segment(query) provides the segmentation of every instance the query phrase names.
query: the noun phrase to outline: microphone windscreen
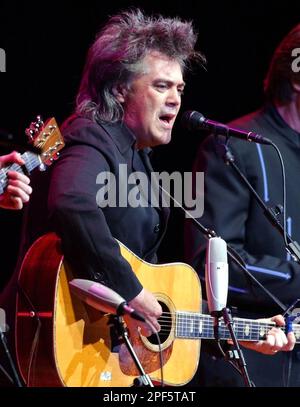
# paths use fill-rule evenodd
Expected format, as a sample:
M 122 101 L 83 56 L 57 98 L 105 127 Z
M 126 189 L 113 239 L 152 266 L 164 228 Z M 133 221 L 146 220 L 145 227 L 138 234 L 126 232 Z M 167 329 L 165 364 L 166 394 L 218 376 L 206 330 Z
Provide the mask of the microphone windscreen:
M 218 238 L 211 238 L 208 242 L 208 248 L 209 258 L 210 262 L 222 262 L 227 263 L 227 246 L 226 242 L 222 239 L 217 237 Z
M 187 111 L 182 115 L 181 120 L 181 125 L 185 128 L 189 130 L 195 130 L 199 129 L 199 123 L 201 123 L 205 121 L 205 117 L 200 113 L 196 111 Z
M 228 288 L 228 273 L 227 250 L 227 245 L 225 241 L 218 237 L 214 237 L 208 240 L 206 255 L 205 274 L 206 291 L 209 311 L 212 314 L 219 314 L 225 306 L 226 308 Z

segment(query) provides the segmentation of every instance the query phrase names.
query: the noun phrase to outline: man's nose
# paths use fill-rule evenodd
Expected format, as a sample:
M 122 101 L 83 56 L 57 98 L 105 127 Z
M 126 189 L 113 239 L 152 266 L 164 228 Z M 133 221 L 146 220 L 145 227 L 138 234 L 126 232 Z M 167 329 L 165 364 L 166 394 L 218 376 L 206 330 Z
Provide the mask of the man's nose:
M 175 106 L 177 106 L 181 104 L 181 97 L 180 92 L 176 89 L 178 88 L 171 88 L 168 93 L 167 104 Z

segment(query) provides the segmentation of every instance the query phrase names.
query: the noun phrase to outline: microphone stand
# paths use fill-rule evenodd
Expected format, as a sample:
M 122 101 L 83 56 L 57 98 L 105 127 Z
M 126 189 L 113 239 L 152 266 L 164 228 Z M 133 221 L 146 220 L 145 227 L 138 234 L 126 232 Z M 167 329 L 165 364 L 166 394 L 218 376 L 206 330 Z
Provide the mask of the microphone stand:
M 230 309 L 225 307 L 222 310 L 223 319 L 225 324 L 228 329 L 236 351 L 237 352 L 237 356 L 235 356 L 235 361 L 236 359 L 239 369 L 239 370 L 244 380 L 246 388 L 247 387 L 253 387 L 253 385 L 250 379 L 247 369 L 246 362 L 241 349 L 237 340 L 233 327 L 233 322 L 231 313 Z
M 124 342 L 137 368 L 140 373 L 140 377 L 135 379 L 134 380 L 134 384 L 137 386 L 141 386 L 154 387 L 154 386 L 149 376 L 145 372 L 129 339 L 128 335 L 128 331 L 125 326 L 123 318 L 121 316 L 117 316 L 118 326 L 120 337 L 121 335 L 124 340 Z
M 218 151 L 225 163 L 225 164 L 230 165 L 243 182 L 244 184 L 253 195 L 259 205 L 263 210 L 264 214 L 268 220 L 280 233 L 284 238 L 284 231 L 283 227 L 277 217 L 281 212 L 281 211 L 278 205 L 275 210 L 266 206 L 266 205 L 261 198 L 257 193 L 244 175 L 237 166 L 234 161 L 235 161 L 234 156 L 227 145 L 223 143 L 218 143 Z M 288 240 L 288 246 L 286 246 L 286 250 L 290 253 L 294 260 L 300 264 L 300 247 L 297 242 L 292 240 L 291 236 L 286 232 L 287 242 Z
M 225 307 L 220 311 L 214 311 L 210 314 L 214 317 L 214 326 L 213 328 L 215 340 L 216 340 L 221 351 L 226 361 L 227 358 L 232 365 L 238 372 L 243 378 L 246 387 L 255 387 L 249 376 L 247 368 L 245 359 L 236 337 L 233 326 L 233 321 L 230 309 Z M 233 356 L 230 355 L 232 351 L 227 351 L 227 356 L 221 347 L 220 342 L 219 328 L 220 330 L 219 319 L 222 313 L 224 324 L 228 330 L 234 347 Z M 233 363 L 236 362 L 236 364 Z

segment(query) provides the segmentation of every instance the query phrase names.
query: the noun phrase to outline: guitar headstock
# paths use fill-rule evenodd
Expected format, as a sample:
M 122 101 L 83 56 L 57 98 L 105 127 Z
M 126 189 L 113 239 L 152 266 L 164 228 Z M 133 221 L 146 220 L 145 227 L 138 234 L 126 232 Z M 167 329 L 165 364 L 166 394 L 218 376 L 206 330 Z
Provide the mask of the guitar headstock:
M 42 162 L 43 163 L 49 166 L 59 155 L 59 151 L 63 148 L 65 144 L 56 121 L 55 118 L 50 118 L 44 123 L 39 115 L 36 122 L 32 122 L 25 132 L 29 139 L 29 141 L 33 146 L 39 150 L 39 155 Z

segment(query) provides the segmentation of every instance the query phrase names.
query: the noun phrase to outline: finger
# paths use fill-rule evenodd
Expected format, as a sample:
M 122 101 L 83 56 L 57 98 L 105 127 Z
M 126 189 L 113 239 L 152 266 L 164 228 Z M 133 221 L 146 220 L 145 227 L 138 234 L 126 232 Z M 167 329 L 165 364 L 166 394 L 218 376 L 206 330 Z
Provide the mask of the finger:
M 267 338 L 266 342 L 269 343 L 271 352 L 275 353 L 279 351 L 287 350 L 288 346 L 288 340 L 283 331 L 277 328 L 270 331 Z
M 161 327 L 157 319 L 155 318 L 147 318 L 146 320 L 150 326 L 152 333 L 159 332 L 161 329 Z
M 266 336 L 266 337 L 265 341 L 268 346 L 273 347 L 275 344 L 275 337 L 271 332 L 270 330 Z
M 13 199 L 20 198 L 23 203 L 28 202 L 30 197 L 29 198 L 29 193 L 27 193 L 21 188 L 13 186 L 14 185 L 9 185 L 7 188 L 7 193 L 5 194 L 9 193 L 11 199 Z
M 24 192 L 28 195 L 29 195 L 32 193 L 32 189 L 30 185 L 26 184 L 19 180 L 15 179 L 9 179 L 8 184 L 8 186 L 16 188 Z
M 20 165 L 24 165 L 25 163 L 21 156 L 18 152 L 14 151 L 13 152 L 7 155 L 0 157 L 0 166 L 2 167 L 12 163 L 16 163 Z
M 0 198 L 0 207 L 6 209 L 16 210 L 24 208 L 23 207 L 23 203 L 21 199 L 21 198 L 7 194 L 2 194 Z
M 19 210 L 23 208 L 23 202 L 21 198 L 16 196 L 12 196 L 11 195 L 10 200 L 12 203 L 12 209 Z
M 30 179 L 25 175 L 16 171 L 8 171 L 7 175 L 10 180 L 18 180 L 28 185 L 30 183 Z
M 272 316 L 271 321 L 275 322 L 278 326 L 283 326 L 285 325 L 285 321 L 283 316 L 281 315 L 277 315 L 273 317 Z
M 282 329 L 278 328 L 273 328 L 271 331 L 275 337 L 275 346 L 281 347 L 284 348 L 287 344 L 288 346 L 288 338 L 285 334 L 285 333 Z

